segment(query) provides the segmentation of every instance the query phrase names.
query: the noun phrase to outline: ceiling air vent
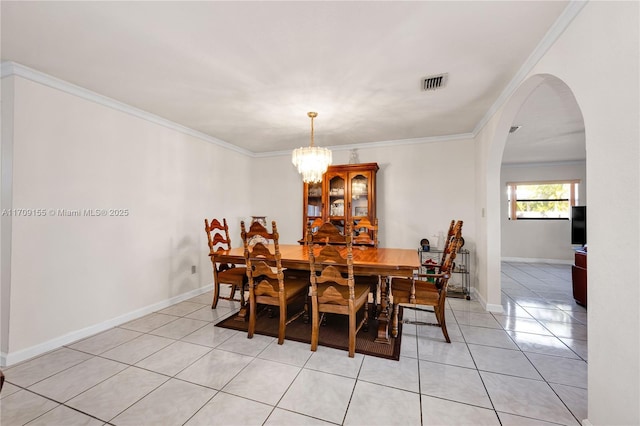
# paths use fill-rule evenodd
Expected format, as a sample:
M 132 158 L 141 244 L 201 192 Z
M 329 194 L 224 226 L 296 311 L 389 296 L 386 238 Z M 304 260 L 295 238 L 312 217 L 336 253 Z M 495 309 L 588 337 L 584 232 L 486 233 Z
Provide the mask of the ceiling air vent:
M 447 73 L 436 75 L 426 77 L 422 79 L 422 90 L 425 91 L 434 90 L 442 88 L 445 84 L 447 79 Z

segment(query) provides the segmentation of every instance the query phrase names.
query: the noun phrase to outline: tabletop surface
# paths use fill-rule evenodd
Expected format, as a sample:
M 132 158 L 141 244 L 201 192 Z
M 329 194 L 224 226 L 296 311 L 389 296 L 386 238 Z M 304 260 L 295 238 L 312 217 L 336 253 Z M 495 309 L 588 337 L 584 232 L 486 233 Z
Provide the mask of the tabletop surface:
M 355 246 L 352 251 L 353 253 L 354 265 L 363 267 L 380 268 L 388 270 L 417 270 L 420 266 L 418 252 L 414 249 L 382 248 L 378 248 L 362 246 Z M 282 244 L 279 246 L 283 263 L 290 262 L 302 265 L 309 262 L 307 246 L 296 244 Z M 238 247 L 216 253 L 216 257 L 220 258 L 220 260 L 232 263 L 244 263 L 244 248 Z M 341 249 L 346 251 L 346 248 Z

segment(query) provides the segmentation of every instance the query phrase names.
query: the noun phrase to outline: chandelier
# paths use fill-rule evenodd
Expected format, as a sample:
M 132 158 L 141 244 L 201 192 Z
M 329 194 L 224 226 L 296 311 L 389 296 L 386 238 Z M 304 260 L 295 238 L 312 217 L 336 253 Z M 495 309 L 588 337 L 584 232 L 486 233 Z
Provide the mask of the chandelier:
M 311 139 L 309 147 L 301 147 L 293 151 L 292 156 L 292 162 L 297 168 L 305 183 L 318 183 L 322 181 L 322 176 L 326 171 L 332 160 L 332 154 L 330 150 L 326 148 L 318 147 L 314 146 L 314 118 L 318 116 L 316 112 L 308 112 L 308 115 L 311 119 Z

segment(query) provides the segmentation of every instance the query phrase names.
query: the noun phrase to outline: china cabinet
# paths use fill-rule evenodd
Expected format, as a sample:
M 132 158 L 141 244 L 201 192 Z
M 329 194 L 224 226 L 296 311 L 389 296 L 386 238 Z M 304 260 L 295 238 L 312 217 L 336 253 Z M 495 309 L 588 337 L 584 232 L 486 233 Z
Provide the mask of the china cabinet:
M 330 221 L 343 232 L 346 224 L 350 221 L 355 225 L 360 219 L 367 218 L 374 224 L 376 216 L 376 174 L 379 168 L 377 163 L 365 163 L 361 164 L 354 164 L 330 166 L 324 175 L 322 182 L 313 184 L 303 184 L 303 228 L 302 232 L 303 240 L 307 225 L 319 219 L 323 222 Z

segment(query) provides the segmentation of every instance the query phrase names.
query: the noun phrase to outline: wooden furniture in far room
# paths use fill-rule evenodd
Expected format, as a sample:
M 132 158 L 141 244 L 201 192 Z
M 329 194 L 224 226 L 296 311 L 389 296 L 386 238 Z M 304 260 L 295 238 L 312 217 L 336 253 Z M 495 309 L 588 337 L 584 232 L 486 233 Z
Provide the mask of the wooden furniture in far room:
M 378 163 L 364 163 L 360 164 L 337 165 L 330 166 L 323 176 L 323 182 L 303 185 L 303 222 L 302 237 L 299 242 L 304 244 L 304 238 L 308 224 L 319 218 L 324 222 L 331 222 L 339 228 L 342 234 L 347 221 L 353 225 L 359 220 L 366 218 L 373 224 L 376 218 L 376 174 L 379 169 Z
M 214 292 L 212 304 L 212 309 L 216 309 L 219 299 L 232 300 L 239 300 L 243 307 L 245 302 L 244 297 L 244 288 L 247 281 L 246 267 L 237 267 L 231 263 L 219 262 L 216 257 L 217 252 L 223 250 L 227 250 L 231 248 L 231 243 L 226 217 L 221 225 L 220 220 L 213 218 L 210 223 L 205 217 L 205 230 L 207 235 L 209 250 L 209 255 L 212 263 L 214 283 Z M 220 297 L 220 283 L 231 285 L 231 291 L 229 297 Z M 235 294 L 239 290 L 239 299 L 235 299 Z
M 447 251 L 443 254 L 444 260 L 438 273 L 430 274 L 416 274 L 412 279 L 402 278 L 392 278 L 390 286 L 394 307 L 393 312 L 392 335 L 396 337 L 398 329 L 399 306 L 409 304 L 411 309 L 425 310 L 417 306 L 425 306 L 432 307 L 436 318 L 437 324 L 414 322 L 423 325 L 435 325 L 440 327 L 447 343 L 451 342 L 446 328 L 445 311 L 448 282 L 454 267 L 454 261 L 462 242 L 461 232 L 463 221 L 457 221 Z M 434 278 L 433 282 L 427 281 Z
M 348 224 L 344 239 L 346 250 L 345 257 L 340 251 L 340 247 L 326 243 L 319 246 L 316 253 L 316 246 L 309 242 L 309 252 L 312 310 L 312 324 L 311 351 L 317 350 L 320 329 L 321 313 L 348 315 L 349 319 L 348 334 L 348 356 L 353 358 L 355 354 L 356 335 L 361 328 L 367 329 L 368 319 L 368 305 L 369 285 L 355 283 L 353 268 L 353 253 L 352 238 Z M 363 308 L 363 315 L 358 324 L 356 314 Z
M 285 336 L 286 325 L 300 316 L 304 310 L 288 318 L 287 307 L 295 298 L 304 297 L 308 294 L 309 278 L 305 273 L 298 278 L 291 276 L 285 276 L 282 264 L 276 222 L 272 220 L 272 230 L 271 234 L 260 222 L 252 222 L 249 231 L 246 230 L 244 221 L 241 221 L 241 235 L 244 247 L 244 258 L 248 273 L 249 299 L 249 315 L 248 338 L 252 338 L 255 331 L 258 304 L 274 306 L 279 308 L 278 344 L 283 344 Z M 273 245 L 273 254 L 269 248 L 271 244 Z
M 574 264 L 572 267 L 572 275 L 573 297 L 577 303 L 585 307 L 587 306 L 587 248 L 576 250 L 574 256 Z

